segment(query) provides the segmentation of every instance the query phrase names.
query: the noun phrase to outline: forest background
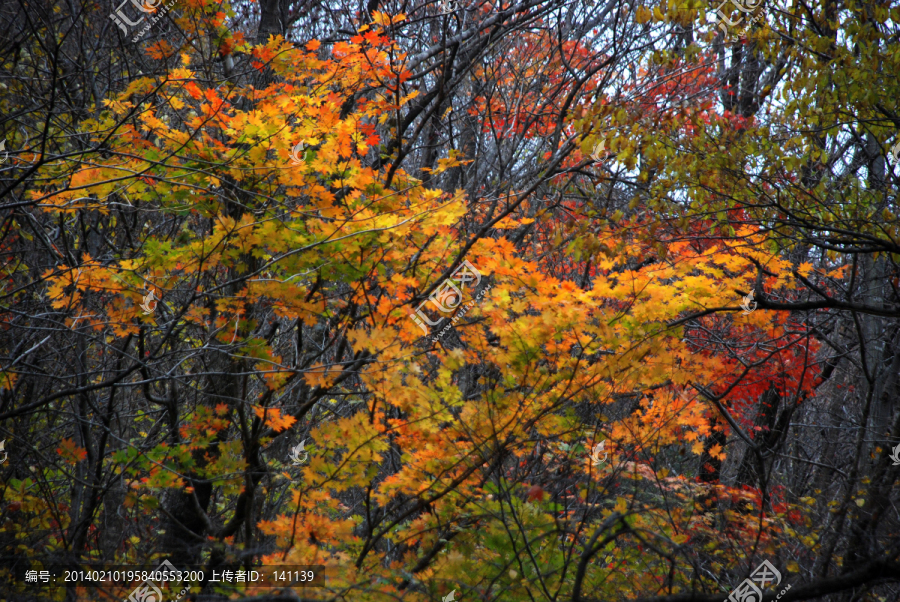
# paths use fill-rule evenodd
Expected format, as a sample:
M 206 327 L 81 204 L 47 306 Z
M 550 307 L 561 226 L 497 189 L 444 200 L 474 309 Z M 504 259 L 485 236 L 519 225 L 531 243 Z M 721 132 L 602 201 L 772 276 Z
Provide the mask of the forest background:
M 368 1 L 262 0 L 109 3 L 105 0 L 21 0 L 0 5 L 0 443 L 0 600 L 121 600 L 136 584 L 23 583 L 24 570 L 130 565 L 203 567 L 208 577 L 165 599 L 554 601 L 761 602 L 823 599 L 897 601 L 900 584 L 900 234 L 897 190 L 900 183 L 900 4 L 873 0 L 829 0 L 721 6 L 693 0 Z M 317 586 L 278 590 L 247 586 L 215 594 L 209 571 L 279 565 L 322 567 Z M 781 576 L 754 593 L 744 580 L 766 560 Z

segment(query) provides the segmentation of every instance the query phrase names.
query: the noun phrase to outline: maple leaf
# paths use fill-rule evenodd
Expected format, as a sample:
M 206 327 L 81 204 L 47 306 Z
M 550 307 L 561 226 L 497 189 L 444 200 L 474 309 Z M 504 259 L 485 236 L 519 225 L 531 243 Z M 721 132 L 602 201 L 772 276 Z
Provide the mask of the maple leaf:
M 86 458 L 87 454 L 86 450 L 77 446 L 77 445 L 72 439 L 66 438 L 61 441 L 60 446 L 56 450 L 59 455 L 67 462 L 73 465 Z
M 342 366 L 329 366 L 327 367 L 320 363 L 317 363 L 305 371 L 303 376 L 305 381 L 312 387 L 318 387 L 327 388 L 331 386 L 336 378 L 339 376 L 342 370 Z
M 255 414 L 266 424 L 275 430 L 279 432 L 291 427 L 296 422 L 296 418 L 288 414 L 282 414 L 280 409 L 263 407 L 254 407 Z
M 161 40 L 148 46 L 145 51 L 146 51 L 148 55 L 155 59 L 160 60 L 166 59 L 173 56 L 176 52 L 176 49 L 172 47 L 169 43 L 164 40 Z

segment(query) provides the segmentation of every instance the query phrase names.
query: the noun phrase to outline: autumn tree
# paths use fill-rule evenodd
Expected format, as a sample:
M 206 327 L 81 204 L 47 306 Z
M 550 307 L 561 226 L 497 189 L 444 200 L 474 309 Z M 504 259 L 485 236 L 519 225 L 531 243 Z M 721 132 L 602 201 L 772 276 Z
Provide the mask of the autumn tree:
M 0 527 L 5 588 L 19 599 L 92 599 L 98 590 L 77 586 L 35 591 L 19 579 L 24 568 L 124 563 L 201 565 L 208 579 L 190 584 L 193 599 L 289 599 L 252 586 L 229 592 L 209 582 L 211 570 L 277 564 L 326 566 L 326 588 L 302 590 L 303 599 L 490 599 L 720 601 L 766 558 L 792 587 L 779 600 L 893 595 L 900 570 L 895 487 L 900 471 L 888 455 L 900 439 L 897 374 L 896 189 L 888 143 L 897 127 L 896 56 L 888 48 L 898 8 L 884 5 L 768 12 L 742 35 L 705 23 L 699 7 L 624 3 L 370 3 L 354 7 L 266 0 L 257 4 L 184 3 L 153 24 L 140 43 L 124 37 L 105 9 L 27 5 L 10 14 L 2 81 L 8 160 L 2 167 L 3 253 L 0 424 L 6 443 Z M 102 588 L 105 595 L 127 597 L 132 583 Z

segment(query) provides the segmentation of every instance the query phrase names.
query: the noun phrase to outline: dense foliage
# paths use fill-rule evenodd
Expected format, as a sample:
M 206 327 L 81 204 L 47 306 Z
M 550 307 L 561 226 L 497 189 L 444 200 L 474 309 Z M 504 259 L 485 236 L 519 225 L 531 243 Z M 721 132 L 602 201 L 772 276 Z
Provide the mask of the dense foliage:
M 900 4 L 875 1 L 756 7 L 754 22 L 733 3 L 727 28 L 713 4 L 563 0 L 325 3 L 284 0 L 118 4 L 41 1 L 2 7 L 0 134 L 6 145 L 0 169 L 0 399 L 0 600 L 124 600 L 137 582 L 31 584 L 24 571 L 170 564 L 205 569 L 206 579 L 165 588 L 165 599 L 598 601 L 721 602 L 765 560 L 781 574 L 759 597 L 731 596 L 735 602 L 896 600 L 900 592 L 900 417 L 900 46 Z M 223 587 L 209 582 L 211 570 L 315 565 L 320 588 Z

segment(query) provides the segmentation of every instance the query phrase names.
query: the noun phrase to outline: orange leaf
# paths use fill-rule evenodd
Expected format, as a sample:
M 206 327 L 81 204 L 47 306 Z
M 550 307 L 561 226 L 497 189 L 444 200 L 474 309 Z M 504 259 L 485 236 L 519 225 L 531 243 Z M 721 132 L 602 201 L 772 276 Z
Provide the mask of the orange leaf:
M 195 99 L 200 99 L 202 95 L 202 91 L 200 89 L 195 83 L 191 81 L 192 82 L 187 82 L 184 86 L 185 90 Z
M 87 454 L 86 450 L 78 447 L 76 443 L 72 440 L 67 438 L 62 441 L 60 446 L 56 450 L 66 462 L 73 464 L 85 459 Z
M 342 366 L 333 366 L 325 367 L 322 363 L 317 363 L 308 369 L 303 376 L 305 380 L 310 387 L 320 387 L 324 389 L 331 386 L 342 370 Z
M 256 414 L 263 422 L 279 432 L 288 428 L 297 421 L 292 415 L 282 415 L 280 410 L 276 408 L 255 407 L 254 410 Z

